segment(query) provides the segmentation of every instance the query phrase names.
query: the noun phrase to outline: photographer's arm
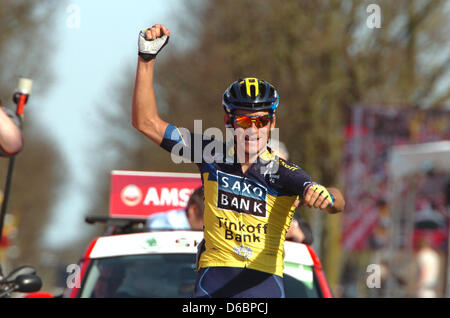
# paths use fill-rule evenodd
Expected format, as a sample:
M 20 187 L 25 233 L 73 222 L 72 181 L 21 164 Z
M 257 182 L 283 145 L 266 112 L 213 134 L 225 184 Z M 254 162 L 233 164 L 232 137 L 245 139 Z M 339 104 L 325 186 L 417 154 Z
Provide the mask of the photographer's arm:
M 20 130 L 7 114 L 0 108 L 0 146 L 6 154 L 13 154 L 17 153 L 22 149 L 23 145 L 23 140 L 22 135 Z

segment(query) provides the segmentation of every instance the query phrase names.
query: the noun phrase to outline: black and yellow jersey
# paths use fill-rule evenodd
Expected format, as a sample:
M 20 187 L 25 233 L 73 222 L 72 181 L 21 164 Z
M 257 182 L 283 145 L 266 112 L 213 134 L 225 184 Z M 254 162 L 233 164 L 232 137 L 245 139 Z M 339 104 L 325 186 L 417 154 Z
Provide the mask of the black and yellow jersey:
M 268 148 L 244 173 L 232 147 L 228 147 L 226 143 L 200 135 L 195 135 L 186 130 L 170 125 L 166 129 L 161 147 L 180 157 L 189 159 L 197 164 L 201 174 L 205 194 L 204 227 L 205 250 L 200 257 L 199 267 L 245 267 L 281 276 L 283 272 L 284 241 L 294 213 L 294 201 L 303 194 L 305 187 L 312 182 L 311 178 L 299 167 L 280 158 Z

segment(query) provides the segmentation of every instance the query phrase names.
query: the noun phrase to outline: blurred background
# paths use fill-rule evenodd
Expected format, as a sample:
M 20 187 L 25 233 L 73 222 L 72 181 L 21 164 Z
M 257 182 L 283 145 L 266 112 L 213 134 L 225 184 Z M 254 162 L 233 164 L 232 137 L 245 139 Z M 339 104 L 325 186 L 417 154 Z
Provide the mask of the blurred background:
M 433 296 L 450 297 L 449 258 L 450 191 L 449 152 L 441 154 L 443 145 L 434 143 L 450 139 L 450 1 L 432 0 L 371 1 L 322 0 L 308 1 L 242 0 L 237 1 L 201 0 L 187 2 L 179 0 L 155 1 L 133 0 L 117 2 L 106 1 L 2 0 L 0 6 L 0 96 L 3 105 L 14 107 L 11 98 L 20 76 L 34 80 L 33 93 L 26 108 L 24 124 L 25 147 L 16 159 L 7 217 L 0 248 L 0 260 L 6 273 L 17 265 L 30 264 L 36 267 L 44 282 L 43 290 L 58 294 L 66 284 L 66 265 L 77 263 L 89 241 L 104 229 L 82 223 L 88 214 L 108 214 L 110 171 L 114 169 L 157 171 L 198 172 L 194 164 L 175 165 L 169 156 L 131 127 L 131 99 L 137 60 L 137 32 L 156 23 L 164 23 L 172 32 L 170 42 L 158 58 L 156 68 L 156 90 L 161 117 L 177 125 L 192 128 L 194 119 L 203 119 L 203 127 L 223 127 L 222 93 L 230 83 L 241 77 L 250 76 L 268 80 L 278 89 L 281 101 L 277 119 L 281 141 L 287 145 L 291 161 L 298 164 L 320 183 L 344 189 L 347 205 L 345 213 L 331 216 L 301 208 L 297 212 L 311 224 L 314 237 L 314 247 L 322 262 L 335 297 L 420 297 L 424 281 L 434 276 Z M 370 264 L 377 264 L 381 280 L 380 288 L 370 288 Z M 0 190 L 4 183 L 8 161 L 0 157 Z M 417 163 L 413 160 L 426 153 L 439 159 L 424 159 Z M 425 150 L 404 147 L 432 142 Z M 411 156 L 400 156 L 402 148 L 413 151 Z

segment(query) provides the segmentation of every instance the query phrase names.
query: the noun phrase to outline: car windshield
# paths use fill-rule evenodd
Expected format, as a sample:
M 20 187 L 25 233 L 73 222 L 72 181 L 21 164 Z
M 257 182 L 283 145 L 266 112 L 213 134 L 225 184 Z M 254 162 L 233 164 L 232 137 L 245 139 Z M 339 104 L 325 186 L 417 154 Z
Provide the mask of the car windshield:
M 195 254 L 148 254 L 144 255 L 97 259 L 92 262 L 83 286 L 81 297 L 102 298 L 151 298 L 155 297 L 162 298 L 183 298 L 192 296 L 193 294 L 197 273 L 194 266 L 195 260 Z
M 307 282 L 299 280 L 285 273 L 283 278 L 285 290 L 285 298 L 319 298 L 321 294 L 316 283 L 314 282 Z
M 80 296 L 84 298 L 185 298 L 193 297 L 197 273 L 195 269 L 195 254 L 147 254 L 143 255 L 96 259 L 92 261 L 83 284 Z M 293 271 L 293 264 L 289 264 L 290 272 L 284 274 L 285 293 L 287 298 L 312 298 L 321 297 L 314 279 L 312 267 L 298 265 Z

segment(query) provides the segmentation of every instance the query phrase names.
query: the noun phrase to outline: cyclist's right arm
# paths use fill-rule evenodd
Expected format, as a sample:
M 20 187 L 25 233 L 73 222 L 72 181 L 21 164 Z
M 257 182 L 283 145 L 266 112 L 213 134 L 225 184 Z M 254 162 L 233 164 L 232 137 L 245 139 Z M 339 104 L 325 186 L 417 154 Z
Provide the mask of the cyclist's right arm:
M 161 119 L 158 114 L 156 100 L 153 85 L 154 70 L 155 58 L 148 61 L 139 56 L 132 102 L 132 123 L 135 128 L 157 144 L 160 145 L 163 139 L 168 123 Z M 170 36 L 170 31 L 162 25 L 156 25 L 147 31 L 147 39 L 152 39 L 160 37 L 164 35 Z

